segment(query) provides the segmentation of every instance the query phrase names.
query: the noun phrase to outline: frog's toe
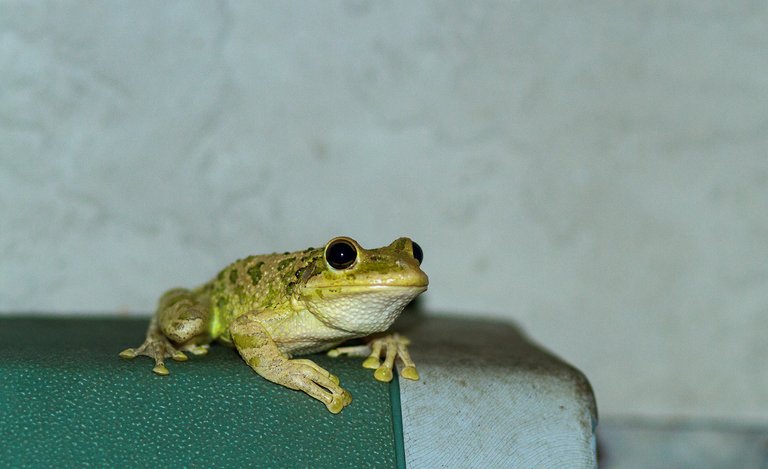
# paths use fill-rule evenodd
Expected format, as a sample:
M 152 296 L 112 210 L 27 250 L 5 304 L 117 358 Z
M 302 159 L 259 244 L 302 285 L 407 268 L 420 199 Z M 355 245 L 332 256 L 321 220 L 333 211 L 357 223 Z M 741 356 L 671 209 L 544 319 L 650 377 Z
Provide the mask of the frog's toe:
M 352 357 L 362 357 L 368 355 L 370 352 L 370 347 L 367 345 L 362 345 L 358 346 L 354 346 L 338 347 L 327 351 L 327 355 L 331 357 L 338 357 L 344 355 Z
M 402 377 L 407 379 L 414 380 L 419 380 L 420 377 L 417 370 L 415 366 L 406 366 L 406 367 L 402 369 L 401 374 Z
M 325 377 L 329 378 L 332 381 L 337 385 L 341 382 L 338 377 L 332 374 L 311 360 L 307 359 L 294 359 L 293 361 L 298 364 L 306 365 Z
M 138 354 L 136 353 L 135 349 L 132 348 L 128 348 L 119 353 L 119 357 L 126 359 L 131 359 L 135 358 Z
M 335 398 L 330 401 L 326 406 L 329 411 L 334 414 L 338 414 L 342 409 L 343 411 L 344 406 L 343 402 L 339 399 Z
M 326 403 L 326 407 L 331 413 L 338 414 L 345 407 L 351 403 L 352 399 L 351 394 L 347 391 L 341 388 L 341 393 L 337 394 L 332 394 L 330 400 Z
M 378 369 L 380 366 L 380 360 L 376 357 L 370 356 L 372 357 L 369 357 L 365 360 L 364 361 L 362 365 L 364 368 L 371 369 Z
M 159 363 L 154 366 L 152 370 L 156 374 L 160 375 L 165 376 L 169 374 L 170 373 L 166 366 L 162 363 Z
M 392 369 L 385 364 L 380 365 L 373 374 L 376 380 L 384 382 L 389 382 L 393 379 L 393 374 Z
M 192 344 L 182 346 L 181 350 L 188 352 L 196 356 L 200 356 L 208 354 L 209 349 L 209 344 L 200 345 Z
M 344 406 L 349 405 L 352 401 L 352 397 L 350 393 L 344 389 L 342 389 L 342 401 L 344 405 Z

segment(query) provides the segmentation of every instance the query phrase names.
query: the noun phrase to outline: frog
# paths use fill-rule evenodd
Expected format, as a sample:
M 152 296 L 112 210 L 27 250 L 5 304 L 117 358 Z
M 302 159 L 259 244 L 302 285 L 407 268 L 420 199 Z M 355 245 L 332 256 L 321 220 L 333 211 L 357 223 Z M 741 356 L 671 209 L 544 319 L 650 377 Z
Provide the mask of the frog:
M 229 264 L 211 280 L 195 288 L 173 288 L 163 294 L 150 321 L 145 340 L 140 346 L 123 350 L 119 356 L 127 360 L 144 355 L 154 360 L 153 372 L 162 376 L 170 374 L 164 360 L 186 361 L 189 355 L 205 355 L 214 342 L 234 347 L 250 368 L 266 380 L 306 394 L 324 404 L 328 411 L 336 415 L 352 402 L 351 393 L 341 386 L 339 378 L 303 355 L 325 352 L 330 356 L 367 356 L 361 366 L 374 370 L 374 379 L 384 382 L 391 382 L 396 359 L 403 364 L 400 377 L 418 381 L 419 375 L 408 349 L 410 342 L 407 337 L 394 333 L 385 334 L 407 305 L 428 288 L 429 278 L 422 269 L 423 251 L 411 238 L 401 237 L 384 247 L 367 250 L 351 237 L 338 236 L 331 239 L 321 248 L 309 248 L 301 251 L 249 256 Z M 349 340 L 363 338 L 363 345 L 339 346 Z

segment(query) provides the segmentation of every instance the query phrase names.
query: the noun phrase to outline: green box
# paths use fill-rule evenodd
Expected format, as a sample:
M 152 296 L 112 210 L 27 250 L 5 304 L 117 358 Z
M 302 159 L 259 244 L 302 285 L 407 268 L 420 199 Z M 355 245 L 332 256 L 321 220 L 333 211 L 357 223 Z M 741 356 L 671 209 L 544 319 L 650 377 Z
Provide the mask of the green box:
M 374 380 L 371 370 L 363 369 L 359 358 L 312 356 L 319 364 L 335 373 L 353 397 L 353 403 L 337 415 L 330 414 L 321 403 L 303 394 L 266 381 L 248 368 L 234 349 L 214 345 L 207 356 L 191 357 L 187 362 L 167 362 L 171 374 L 164 378 L 151 373 L 152 361 L 144 356 L 131 361 L 118 358 L 120 350 L 141 343 L 148 320 L 144 319 L 1 318 L 0 329 L 0 467 L 331 467 L 335 468 L 404 467 L 398 382 L 384 383 Z

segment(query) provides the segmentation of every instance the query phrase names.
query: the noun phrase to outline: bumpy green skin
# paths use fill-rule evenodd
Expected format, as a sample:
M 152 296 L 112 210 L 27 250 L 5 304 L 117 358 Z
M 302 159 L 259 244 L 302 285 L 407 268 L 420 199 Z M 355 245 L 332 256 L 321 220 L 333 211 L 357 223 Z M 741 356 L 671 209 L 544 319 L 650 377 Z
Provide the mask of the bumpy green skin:
M 310 272 L 324 268 L 323 249 L 309 248 L 304 251 L 288 253 L 251 256 L 234 262 L 219 273 L 217 277 L 198 289 L 197 298 L 210 303 L 211 312 L 213 316 L 209 332 L 212 338 L 229 343 L 231 339 L 229 326 L 235 318 L 255 310 L 278 310 L 288 312 L 292 311 L 290 301 L 299 291 L 298 286 L 304 272 Z
M 309 360 L 291 358 L 297 355 L 327 350 L 346 340 L 384 332 L 398 316 L 406 304 L 427 288 L 428 279 L 414 255 L 413 242 L 407 238 L 399 238 L 388 246 L 367 251 L 351 238 L 334 238 L 323 247 L 290 253 L 251 256 L 232 263 L 209 282 L 193 290 L 171 289 L 161 297 L 157 313 L 150 324 L 145 342 L 138 349 L 127 349 L 120 354 L 124 359 L 146 354 L 155 360 L 155 372 L 162 375 L 169 373 L 162 360 L 169 357 L 182 361 L 187 359 L 184 350 L 196 354 L 205 354 L 209 343 L 215 340 L 235 346 L 245 361 L 258 373 L 270 381 L 303 391 L 326 404 L 329 411 L 337 413 L 352 401 L 349 393 L 340 387 L 336 377 Z M 372 343 L 373 352 L 363 366 L 376 369 L 375 378 L 386 381 L 390 379 L 394 357 L 399 356 L 406 366 L 405 378 L 419 379 L 407 350 L 407 339 L 395 335 Z M 329 246 L 340 239 L 354 246 L 357 254 L 354 264 L 344 269 L 335 269 L 327 262 L 325 253 Z M 391 348 L 383 365 L 379 365 L 379 354 Z M 346 347 L 337 353 L 352 353 L 352 349 Z

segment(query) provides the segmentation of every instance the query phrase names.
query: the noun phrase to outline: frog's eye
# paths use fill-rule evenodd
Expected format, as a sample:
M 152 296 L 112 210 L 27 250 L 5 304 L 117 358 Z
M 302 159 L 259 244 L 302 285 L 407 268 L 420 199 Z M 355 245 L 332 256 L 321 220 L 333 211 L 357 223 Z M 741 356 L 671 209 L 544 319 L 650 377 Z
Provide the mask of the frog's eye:
M 335 269 L 340 270 L 346 269 L 353 265 L 357 257 L 357 251 L 354 245 L 345 239 L 339 239 L 330 243 L 325 252 L 325 258 L 329 265 Z
M 417 243 L 412 241 L 412 250 L 414 258 L 418 261 L 418 262 L 421 266 L 423 259 L 423 252 L 421 248 Z

